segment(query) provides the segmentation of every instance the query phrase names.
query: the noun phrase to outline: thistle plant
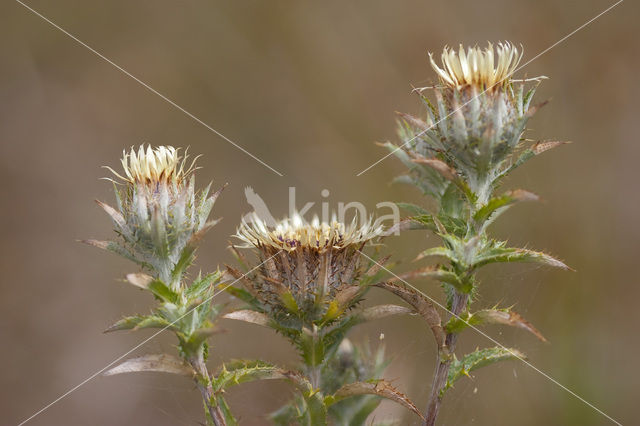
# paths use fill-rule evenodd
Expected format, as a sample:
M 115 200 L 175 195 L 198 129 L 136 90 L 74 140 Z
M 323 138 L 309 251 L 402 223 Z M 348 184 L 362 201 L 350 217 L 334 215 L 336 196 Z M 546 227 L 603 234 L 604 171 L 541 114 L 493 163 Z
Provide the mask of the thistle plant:
M 444 48 L 440 67 L 430 54 L 431 65 L 439 77 L 439 84 L 434 87 L 435 105 L 423 93 L 418 94 L 426 107 L 426 119 L 400 114 L 399 133 L 402 143 L 399 147 L 391 143 L 384 144 L 408 168 L 407 173 L 396 178 L 395 182 L 410 183 L 435 202 L 436 206 L 430 209 L 407 203 L 399 204 L 414 215 L 397 225 L 401 229 L 427 229 L 441 238 L 442 246 L 422 250 L 417 259 L 434 256 L 444 259 L 444 263 L 411 272 L 405 277 L 430 277 L 440 282 L 445 294 L 448 319 L 442 323 L 433 305 L 428 320 L 436 338 L 438 356 L 425 418 L 425 425 L 434 425 L 445 391 L 453 386 L 454 382 L 477 368 L 502 360 L 525 357 L 520 351 L 501 346 L 479 349 L 460 358 L 455 354 L 458 337 L 465 329 L 491 323 L 515 326 L 529 331 L 544 341 L 541 333 L 510 308 L 474 308 L 473 303 L 479 287 L 478 270 L 487 264 L 513 262 L 535 262 L 568 270 L 564 263 L 544 253 L 528 249 L 511 247 L 489 235 L 488 228 L 507 209 L 518 202 L 537 200 L 536 194 L 520 189 L 497 193 L 505 178 L 516 168 L 537 155 L 562 142 L 533 142 L 524 138 L 527 123 L 540 106 L 530 104 L 541 78 L 524 81 L 511 79 L 523 54 L 510 43 L 500 43 L 495 50 L 491 44 L 485 49 L 460 47 L 459 52 Z M 395 284 L 386 284 L 394 292 L 410 292 L 414 290 Z
M 86 240 L 88 244 L 108 250 L 136 263 L 143 271 L 126 275 L 128 282 L 151 293 L 157 301 L 157 305 L 149 314 L 124 317 L 105 331 L 153 328 L 172 331 L 178 339 L 178 357 L 167 354 L 152 354 L 130 359 L 107 371 L 105 375 L 144 371 L 153 371 L 185 375 L 193 379 L 202 395 L 209 424 L 225 425 L 225 403 L 220 395 L 215 393 L 212 379 L 207 370 L 208 338 L 217 332 L 214 321 L 221 308 L 211 302 L 216 286 L 221 280 L 222 275 L 219 271 L 195 278 L 190 284 L 184 278 L 186 268 L 192 264 L 199 240 L 217 221 L 207 221 L 213 205 L 220 192 L 209 195 L 210 185 L 200 192 L 195 191 L 195 160 L 187 165 L 187 155 L 181 156 L 174 147 L 141 148 L 124 154 L 122 159 L 123 175 L 109 168 L 118 180 L 113 182 L 116 199 L 116 209 L 102 202 L 97 202 L 112 219 L 117 237 L 110 241 Z
M 379 397 L 389 398 L 420 414 L 414 404 L 390 384 L 379 377 L 386 363 L 380 351 L 374 358 L 367 356 L 368 350 L 355 348 L 345 337 L 349 330 L 362 322 L 391 315 L 412 312 L 408 308 L 392 305 L 375 306 L 363 309 L 355 309 L 376 279 L 381 266 L 366 260 L 361 251 L 365 245 L 373 243 L 383 230 L 368 222 L 346 225 L 334 220 L 329 223 L 320 222 L 317 218 L 308 224 L 297 215 L 270 228 L 257 216 L 249 223 L 243 222 L 235 236 L 243 242 L 241 247 L 252 249 L 259 262 L 255 273 L 243 273 L 229 265 L 228 272 L 242 284 L 227 288 L 233 295 L 246 303 L 247 308 L 228 313 L 225 317 L 270 327 L 286 338 L 300 352 L 302 367 L 290 373 L 299 391 L 295 399 L 270 416 L 275 423 L 285 425 L 295 423 L 307 425 L 321 425 L 325 424 L 362 425 L 379 403 Z M 248 271 L 250 263 L 236 247 L 232 247 L 240 263 Z

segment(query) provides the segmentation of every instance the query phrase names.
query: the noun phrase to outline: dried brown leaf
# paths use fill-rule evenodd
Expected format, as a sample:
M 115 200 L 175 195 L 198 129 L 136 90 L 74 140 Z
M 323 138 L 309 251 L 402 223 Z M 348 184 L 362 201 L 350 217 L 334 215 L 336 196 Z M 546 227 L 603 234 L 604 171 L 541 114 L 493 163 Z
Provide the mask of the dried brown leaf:
M 341 387 L 334 395 L 336 401 L 349 397 L 368 394 L 380 396 L 393 401 L 403 406 L 416 414 L 422 419 L 424 419 L 423 415 L 413 402 L 405 395 L 399 391 L 388 382 L 384 380 L 379 380 L 375 382 L 358 382 L 347 384 Z
M 382 282 L 375 285 L 387 290 L 397 295 L 414 308 L 417 313 L 421 315 L 431 329 L 437 344 L 439 348 L 444 347 L 445 341 L 445 333 L 443 329 L 440 316 L 435 306 L 421 294 L 412 289 L 394 284 L 389 282 Z
M 136 372 L 161 372 L 191 376 L 195 375 L 194 370 L 189 366 L 185 364 L 182 360 L 167 354 L 154 354 L 152 355 L 147 355 L 127 360 L 117 366 L 106 371 L 103 375 L 108 376 L 118 374 Z

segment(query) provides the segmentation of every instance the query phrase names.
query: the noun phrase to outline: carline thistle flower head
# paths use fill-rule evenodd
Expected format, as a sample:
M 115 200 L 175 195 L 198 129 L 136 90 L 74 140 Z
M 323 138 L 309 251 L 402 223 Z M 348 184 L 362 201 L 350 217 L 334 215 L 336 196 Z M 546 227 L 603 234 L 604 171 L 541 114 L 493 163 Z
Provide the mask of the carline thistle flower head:
M 125 150 L 121 161 L 123 169 L 122 174 L 106 166 L 121 182 L 113 180 L 117 201 L 117 210 L 100 203 L 103 208 L 110 214 L 121 238 L 110 246 L 113 250 L 126 257 L 153 271 L 156 277 L 174 286 L 178 285 L 183 268 L 190 264 L 198 237 L 215 223 L 207 222 L 210 211 L 220 191 L 208 197 L 210 185 L 198 194 L 195 190 L 195 162 L 197 157 L 187 165 L 187 155 L 180 155 L 179 149 L 169 146 L 148 147 L 140 146 L 137 151 L 133 147 L 128 154 Z
M 278 223 L 273 229 L 269 229 L 265 222 L 256 215 L 252 215 L 250 223 L 244 220 L 238 231 L 236 236 L 250 246 L 259 248 L 267 246 L 288 251 L 294 251 L 299 248 L 304 249 L 311 249 L 323 252 L 342 249 L 348 246 L 356 246 L 368 241 L 380 234 L 382 228 L 373 226 L 371 220 L 359 225 L 356 218 L 348 225 L 337 221 L 335 217 L 329 222 L 321 222 L 317 216 L 309 223 L 305 222 L 297 213 L 290 218 L 286 218 Z
M 436 100 L 435 106 L 422 94 L 423 99 L 428 108 L 425 121 L 404 114 L 399 127 L 400 137 L 406 141 L 402 146 L 414 162 L 422 164 L 412 168 L 412 176 L 420 181 L 424 192 L 438 199 L 444 195 L 452 176 L 462 176 L 480 204 L 486 202 L 491 190 L 512 162 L 513 156 L 521 147 L 527 121 L 538 108 L 530 106 L 537 84 L 525 91 L 526 81 L 512 79 L 512 75 L 523 55 L 511 42 L 498 43 L 496 50 L 490 42 L 487 48 L 471 47 L 466 50 L 462 45 L 458 52 L 445 47 L 442 54 L 442 67 L 438 66 L 430 53 L 430 61 L 442 84 L 433 88 Z M 538 81 L 544 77 L 532 79 Z
M 477 46 L 467 48 L 466 54 L 461 43 L 458 53 L 453 49 L 445 47 L 441 56 L 442 68 L 437 65 L 430 52 L 429 56 L 431 65 L 445 85 L 457 88 L 465 86 L 475 86 L 489 90 L 509 82 L 522 57 L 522 53 L 510 42 L 498 43 L 494 56 L 494 47 L 490 42 L 484 50 Z
M 193 160 L 190 166 L 185 169 L 186 162 L 188 155 L 185 154 L 184 158 L 180 156 L 179 150 L 171 146 L 160 146 L 153 149 L 149 144 L 146 149 L 141 145 L 137 151 L 132 147 L 130 153 L 123 151 L 123 156 L 121 160 L 122 165 L 125 176 L 120 175 L 110 167 L 106 166 L 113 174 L 124 182 L 132 184 L 157 185 L 161 183 L 180 183 L 195 170 L 195 162 L 198 157 Z
M 283 307 L 283 295 L 292 296 L 296 306 L 312 317 L 323 314 L 331 301 L 349 294 L 344 300 L 346 305 L 357 292 L 358 280 L 361 273 L 360 262 L 360 250 L 382 233 L 382 227 L 373 225 L 371 219 L 360 222 L 355 218 L 350 224 L 345 224 L 334 219 L 327 223 L 315 218 L 309 223 L 296 214 L 290 218 L 286 218 L 271 228 L 255 214 L 250 222 L 243 221 L 235 236 L 244 243 L 241 247 L 254 249 L 262 264 L 258 276 L 245 281 L 245 286 L 269 311 L 278 310 Z

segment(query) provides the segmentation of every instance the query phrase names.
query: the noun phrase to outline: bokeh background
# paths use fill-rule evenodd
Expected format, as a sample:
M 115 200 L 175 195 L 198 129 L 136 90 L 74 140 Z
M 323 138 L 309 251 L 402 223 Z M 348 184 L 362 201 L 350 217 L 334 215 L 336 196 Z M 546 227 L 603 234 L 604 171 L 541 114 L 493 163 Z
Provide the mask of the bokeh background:
M 251 210 L 242 193 L 248 185 L 264 198 L 276 216 L 287 214 L 288 187 L 295 185 L 299 204 L 328 202 L 333 209 L 339 202 L 360 201 L 372 208 L 380 201 L 422 201 L 414 189 L 387 184 L 403 168 L 391 157 L 359 177 L 355 176 L 386 153 L 373 142 L 395 139 L 394 111 L 422 112 L 410 85 L 427 85 L 435 79 L 427 61 L 427 51 L 440 51 L 443 45 L 508 40 L 524 45 L 526 62 L 612 4 L 608 1 L 327 1 L 321 2 L 205 1 L 103 2 L 30 0 L 29 5 L 285 175 L 276 175 L 13 0 L 0 5 L 2 64 L 0 71 L 0 233 L 0 342 L 0 424 L 17 424 L 134 346 L 152 332 L 102 334 L 102 330 L 123 315 L 149 310 L 152 298 L 118 281 L 135 267 L 119 258 L 76 242 L 83 238 L 109 238 L 111 223 L 92 200 L 112 201 L 113 193 L 101 165 L 117 165 L 123 148 L 144 143 L 190 146 L 191 153 L 202 154 L 199 183 L 230 184 L 214 208 L 214 215 L 225 218 L 202 243 L 196 269 L 210 270 L 233 259 L 225 247 L 242 214 Z M 493 230 L 513 243 L 547 250 L 577 269 L 573 274 L 524 265 L 498 266 L 485 273 L 478 305 L 512 305 L 542 331 L 552 343 L 542 344 L 523 331 L 492 327 L 487 332 L 504 343 L 525 350 L 533 364 L 625 425 L 636 423 L 640 385 L 638 325 L 640 212 L 637 73 L 640 58 L 636 3 L 628 0 L 528 65 L 520 76 L 549 75 L 537 94 L 538 101 L 551 100 L 532 120 L 530 138 L 574 141 L 529 162 L 506 183 L 508 188 L 525 188 L 541 195 L 545 202 L 514 207 Z M 511 362 L 479 370 L 472 380 L 461 380 L 446 397 L 440 419 L 441 425 L 605 425 L 611 422 L 523 363 Z M 35 425 L 196 425 L 202 418 L 200 398 L 190 381 L 156 374 L 94 378 L 30 422 Z M 425 326 L 416 318 L 396 318 L 359 327 L 351 336 L 354 341 L 376 343 L 381 332 L 392 362 L 386 375 L 422 407 L 426 402 L 436 350 Z M 227 359 L 257 357 L 292 366 L 297 357 L 282 339 L 267 330 L 227 321 L 228 333 L 214 338 L 211 368 Z M 229 392 L 229 402 L 245 425 L 265 424 L 263 415 L 286 401 L 293 391 L 285 383 L 246 384 Z M 408 270 L 417 251 L 436 242 L 420 233 L 388 240 L 386 250 L 403 262 L 396 269 Z M 383 403 L 375 419 L 401 418 L 400 424 L 418 424 L 394 404 Z M 134 354 L 174 350 L 172 336 L 156 338 Z M 462 350 L 491 344 L 473 331 L 463 336 Z M 436 283 L 416 282 L 428 294 L 441 297 Z M 369 302 L 391 302 L 394 297 L 373 291 Z

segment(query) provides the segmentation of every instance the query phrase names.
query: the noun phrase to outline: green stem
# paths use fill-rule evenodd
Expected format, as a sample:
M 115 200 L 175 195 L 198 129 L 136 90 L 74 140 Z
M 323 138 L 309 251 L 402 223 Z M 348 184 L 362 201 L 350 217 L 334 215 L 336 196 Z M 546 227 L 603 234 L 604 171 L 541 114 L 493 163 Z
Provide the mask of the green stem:
M 445 347 L 438 350 L 438 362 L 434 374 L 431 392 L 425 415 L 424 426 L 434 426 L 439 411 L 443 396 L 443 392 L 446 387 L 449 369 L 457 341 L 457 333 L 447 333 L 445 341 Z M 458 316 L 465 308 L 468 301 L 469 295 L 460 293 L 456 291 L 453 298 L 451 311 L 454 316 Z
M 188 359 L 189 363 L 193 367 L 197 374 L 195 381 L 198 388 L 201 393 L 207 411 L 214 426 L 226 426 L 227 424 L 223 413 L 219 405 L 215 403 L 215 397 L 211 383 L 211 380 L 204 359 L 202 351 L 198 351 L 198 354 Z

